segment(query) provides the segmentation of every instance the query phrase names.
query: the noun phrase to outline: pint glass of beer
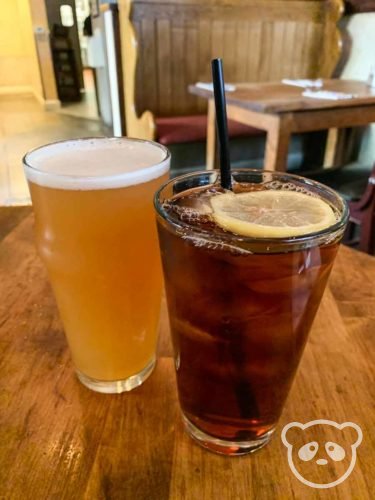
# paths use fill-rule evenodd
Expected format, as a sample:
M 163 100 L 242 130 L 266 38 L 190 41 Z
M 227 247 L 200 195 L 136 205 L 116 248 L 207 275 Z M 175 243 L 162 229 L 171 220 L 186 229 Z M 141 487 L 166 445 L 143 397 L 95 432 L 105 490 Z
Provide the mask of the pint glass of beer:
M 249 453 L 266 444 L 271 437 L 281 413 L 301 357 L 309 331 L 323 294 L 348 217 L 348 209 L 341 197 L 325 186 L 296 176 L 272 172 L 238 170 L 233 173 L 233 191 L 222 190 L 217 171 L 203 172 L 179 177 L 168 182 L 156 195 L 155 201 L 173 344 L 179 396 L 183 419 L 188 433 L 202 445 L 213 451 L 229 455 Z
M 162 283 L 162 279 L 152 201 L 155 190 L 167 179 L 170 160 L 169 150 L 156 143 L 126 138 L 89 138 L 49 144 L 27 153 L 24 158 L 25 173 L 28 180 L 35 216 L 36 243 L 40 255 L 46 267 L 56 299 L 79 380 L 90 389 L 105 393 L 119 393 L 130 390 L 139 385 L 149 376 L 154 367 Z

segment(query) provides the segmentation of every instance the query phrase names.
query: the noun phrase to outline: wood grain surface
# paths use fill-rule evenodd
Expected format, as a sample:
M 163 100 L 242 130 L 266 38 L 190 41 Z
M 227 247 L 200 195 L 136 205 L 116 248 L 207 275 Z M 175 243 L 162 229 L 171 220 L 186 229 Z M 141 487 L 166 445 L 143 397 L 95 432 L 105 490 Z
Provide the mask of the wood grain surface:
M 236 85 L 236 90 L 231 92 L 226 93 L 227 104 L 259 112 L 272 114 L 297 111 L 330 109 L 354 107 L 358 106 L 375 105 L 375 89 L 368 86 L 366 82 L 351 80 L 325 79 L 323 82 L 323 90 L 353 94 L 353 98 L 336 100 L 320 99 L 305 97 L 302 95 L 303 89 L 299 87 L 284 84 L 280 82 L 244 83 Z M 192 84 L 188 89 L 191 93 L 207 99 L 212 98 L 213 93 L 209 90 L 203 89 Z
M 267 138 L 265 154 L 264 169 L 286 171 L 288 152 L 291 134 L 316 130 L 339 129 L 358 126 L 364 126 L 375 121 L 375 91 L 368 86 L 365 82 L 359 81 L 332 79 L 324 79 L 323 84 L 324 90 L 354 94 L 352 99 L 331 100 L 310 98 L 302 96 L 303 88 L 277 82 L 249 83 L 237 84 L 235 91 L 226 93 L 227 109 L 227 118 L 267 131 Z M 214 168 L 216 151 L 215 140 L 215 115 L 209 108 L 208 117 L 208 138 L 206 146 L 206 165 L 208 169 Z M 325 164 L 326 168 L 340 162 L 339 148 L 336 149 L 337 139 L 337 133 L 330 136 L 335 139 L 328 141 Z M 213 92 L 191 84 L 188 89 L 191 93 L 206 99 L 212 103 Z
M 345 0 L 345 13 L 348 14 L 364 13 L 369 12 L 374 12 L 375 10 L 375 0 Z
M 375 463 L 374 403 L 375 259 L 347 248 L 341 248 L 294 384 L 278 427 L 270 444 L 256 454 L 239 458 L 220 457 L 202 449 L 184 433 L 179 414 L 166 308 L 163 302 L 158 363 L 155 372 L 144 385 L 130 393 L 119 395 L 100 395 L 86 389 L 76 379 L 49 284 L 43 267 L 35 252 L 32 234 L 33 216 L 17 216 L 18 208 L 14 208 L 13 222 L 0 245 L 0 499 L 149 499 L 154 500 L 241 499 L 375 499 L 374 467 Z M 356 422 L 363 430 L 363 441 L 358 450 L 357 464 L 347 481 L 329 490 L 314 489 L 299 482 L 288 468 L 286 449 L 280 439 L 281 428 L 294 420 L 302 423 L 323 418 L 339 422 Z

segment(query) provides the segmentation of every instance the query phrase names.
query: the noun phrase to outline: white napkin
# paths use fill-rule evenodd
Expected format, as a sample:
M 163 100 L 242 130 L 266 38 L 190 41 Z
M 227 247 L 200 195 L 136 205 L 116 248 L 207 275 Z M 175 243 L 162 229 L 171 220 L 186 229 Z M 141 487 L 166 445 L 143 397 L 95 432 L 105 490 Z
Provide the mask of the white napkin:
M 357 97 L 357 95 L 353 94 L 338 92 L 324 90 L 316 91 L 307 89 L 301 94 L 305 97 L 320 99 L 334 100 L 351 99 Z
M 194 85 L 196 85 L 196 87 L 206 90 L 212 91 L 213 93 L 213 85 L 212 83 L 198 82 Z M 232 92 L 236 90 L 236 86 L 232 84 L 225 84 L 224 87 L 226 92 Z
M 283 84 L 300 87 L 304 88 L 309 87 L 320 88 L 324 85 L 322 79 L 311 80 L 307 79 L 295 79 L 297 80 L 289 79 L 283 79 L 282 82 Z

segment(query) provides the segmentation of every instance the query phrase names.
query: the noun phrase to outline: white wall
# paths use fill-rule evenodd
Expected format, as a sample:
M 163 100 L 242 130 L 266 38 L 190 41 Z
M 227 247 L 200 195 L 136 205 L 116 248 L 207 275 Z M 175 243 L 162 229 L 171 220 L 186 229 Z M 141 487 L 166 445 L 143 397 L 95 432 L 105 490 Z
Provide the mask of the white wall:
M 375 13 L 364 13 L 362 14 L 355 14 L 344 20 L 349 37 L 350 36 L 352 45 L 350 55 L 341 75 L 343 79 L 367 80 L 372 66 L 375 66 Z M 364 135 L 359 156 L 359 162 L 366 164 L 373 164 L 375 161 L 375 124 L 369 126 Z
M 29 91 L 41 98 L 43 94 L 38 61 L 32 27 L 29 2 L 28 0 L 9 0 L 1 2 L 0 25 L 0 93 L 7 93 Z

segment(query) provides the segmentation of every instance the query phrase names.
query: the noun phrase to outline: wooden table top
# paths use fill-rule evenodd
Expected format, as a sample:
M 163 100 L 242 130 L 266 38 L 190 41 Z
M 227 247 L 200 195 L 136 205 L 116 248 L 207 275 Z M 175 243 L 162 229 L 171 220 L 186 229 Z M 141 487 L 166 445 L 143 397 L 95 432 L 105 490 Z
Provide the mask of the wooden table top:
M 279 113 L 300 111 L 307 110 L 317 110 L 368 105 L 375 105 L 375 88 L 371 88 L 367 83 L 362 81 L 331 79 L 325 79 L 321 90 L 325 90 L 352 94 L 356 96 L 351 99 L 330 100 L 305 97 L 301 93 L 305 90 L 302 88 L 277 82 L 263 83 L 241 83 L 235 85 L 235 90 L 230 92 L 226 92 L 226 96 L 227 104 L 236 106 L 254 111 L 265 113 Z M 209 99 L 213 97 L 213 92 L 191 84 L 189 88 L 190 93 Z
M 91 392 L 80 384 L 76 379 L 46 274 L 34 248 L 32 233 L 33 219 L 29 209 L 0 209 L 0 262 L 0 499 L 171 499 L 176 500 L 225 499 L 375 499 L 374 467 L 375 463 L 374 367 L 375 333 L 375 259 L 345 247 L 341 248 L 296 378 L 278 427 L 270 444 L 255 454 L 237 458 L 222 457 L 203 450 L 185 434 L 179 416 L 172 353 L 169 340 L 166 308 L 163 302 L 158 363 L 154 373 L 144 385 L 128 394 L 104 395 Z M 327 491 L 314 489 L 299 482 L 288 467 L 286 449 L 280 439 L 281 428 L 291 421 L 305 422 L 325 418 L 339 423 L 350 421 L 358 424 L 363 430 L 363 441 L 358 450 L 357 464 L 347 481 Z

